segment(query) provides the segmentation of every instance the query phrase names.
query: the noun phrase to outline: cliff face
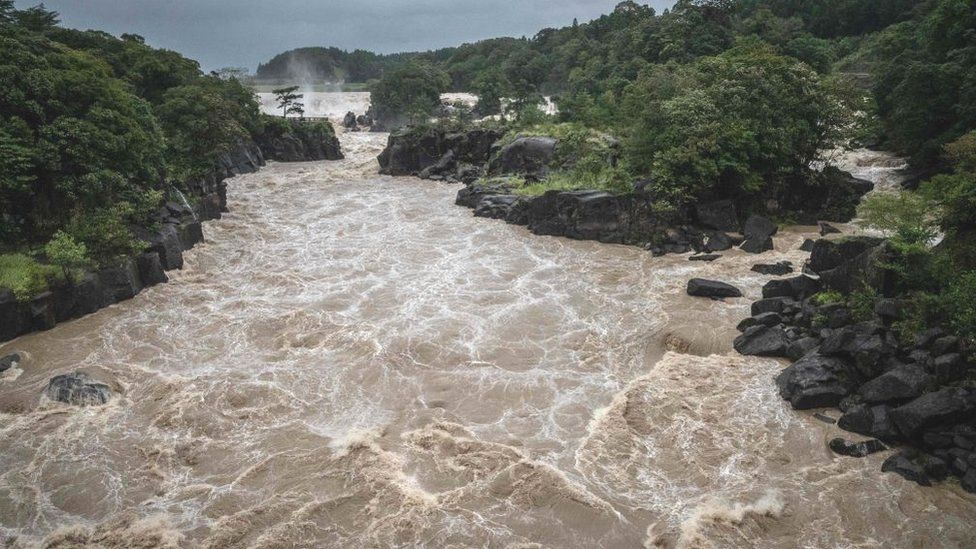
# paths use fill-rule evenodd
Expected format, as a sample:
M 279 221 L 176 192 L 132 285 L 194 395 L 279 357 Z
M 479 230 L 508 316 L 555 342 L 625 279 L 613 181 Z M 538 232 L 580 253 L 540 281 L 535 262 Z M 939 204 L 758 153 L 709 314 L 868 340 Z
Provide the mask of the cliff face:
M 121 260 L 117 265 L 82 274 L 71 284 L 62 282 L 27 302 L 18 301 L 10 289 L 0 288 L 0 343 L 34 331 L 52 329 L 57 323 L 81 317 L 118 302 L 133 298 L 144 289 L 168 281 L 166 271 L 183 268 L 183 253 L 204 240 L 202 222 L 219 218 L 227 209 L 227 178 L 255 172 L 269 159 L 284 161 L 335 160 L 343 157 L 337 140 L 328 123 L 315 123 L 315 127 L 296 124 L 297 130 L 269 133 L 257 137 L 257 142 L 243 139 L 235 149 L 218 157 L 211 172 L 199 179 L 185 183 L 186 193 L 185 200 L 167 202 L 159 207 L 156 226 L 152 230 L 142 227 L 130 227 L 135 236 L 148 244 L 141 254 Z M 168 194 L 179 195 L 175 188 Z

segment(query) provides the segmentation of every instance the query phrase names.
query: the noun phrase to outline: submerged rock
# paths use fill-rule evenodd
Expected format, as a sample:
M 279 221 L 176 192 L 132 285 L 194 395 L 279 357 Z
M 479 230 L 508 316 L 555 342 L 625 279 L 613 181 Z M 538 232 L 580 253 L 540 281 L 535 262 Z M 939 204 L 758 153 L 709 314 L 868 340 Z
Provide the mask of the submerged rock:
M 923 486 L 931 486 L 933 481 L 941 481 L 945 479 L 948 473 L 948 469 L 944 460 L 911 449 L 907 449 L 888 458 L 882 465 L 882 472 L 895 472 L 907 480 L 915 482 Z
M 741 291 L 737 288 L 729 284 L 717 281 L 696 278 L 689 281 L 687 285 L 687 293 L 692 296 L 713 298 L 717 299 L 742 297 Z
M 0 373 L 5 371 L 18 364 L 21 360 L 21 356 L 17 353 L 13 353 L 0 358 Z
M 111 390 L 108 385 L 94 379 L 84 373 L 76 372 L 68 374 L 60 375 L 51 379 L 45 391 L 46 396 L 51 400 L 79 406 L 94 406 L 106 404 L 111 396 Z

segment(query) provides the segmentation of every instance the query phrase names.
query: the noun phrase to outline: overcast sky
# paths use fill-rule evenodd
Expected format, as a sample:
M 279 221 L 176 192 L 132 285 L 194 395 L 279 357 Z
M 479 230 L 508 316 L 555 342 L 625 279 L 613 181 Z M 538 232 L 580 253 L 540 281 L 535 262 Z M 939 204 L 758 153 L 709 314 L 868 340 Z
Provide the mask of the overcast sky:
M 345 49 L 362 48 L 384 53 L 433 49 L 496 36 L 532 36 L 542 28 L 568 25 L 577 17 L 582 23 L 612 10 L 619 0 L 44 0 L 45 7 L 60 12 L 62 23 L 67 27 L 104 30 L 116 35 L 126 32 L 143 35 L 154 46 L 176 50 L 198 61 L 208 70 L 229 66 L 245 66 L 254 70 L 258 64 L 285 50 L 305 46 L 335 46 Z M 673 4 L 673 0 L 643 0 L 659 10 Z M 17 0 L 16 5 L 21 8 L 37 4 L 40 0 Z

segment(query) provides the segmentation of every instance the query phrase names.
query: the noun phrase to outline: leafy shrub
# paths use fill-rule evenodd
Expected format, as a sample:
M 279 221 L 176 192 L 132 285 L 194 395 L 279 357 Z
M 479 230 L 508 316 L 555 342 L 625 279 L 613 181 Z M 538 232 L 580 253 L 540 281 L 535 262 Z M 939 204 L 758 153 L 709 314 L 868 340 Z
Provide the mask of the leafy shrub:
M 830 304 L 843 303 L 845 300 L 845 296 L 839 292 L 830 290 L 828 291 L 823 291 L 817 294 L 813 298 L 813 300 L 816 304 L 821 306 Z
M 976 272 L 971 271 L 963 274 L 950 283 L 943 297 L 949 325 L 953 332 L 971 342 L 976 342 Z
M 35 260 L 23 254 L 6 254 L 0 256 L 0 287 L 11 289 L 18 300 L 26 302 L 49 289 L 49 283 L 59 278 L 59 270 L 52 266 L 42 265 Z
M 904 244 L 926 244 L 938 235 L 938 217 L 936 204 L 921 194 L 906 191 L 904 192 L 878 192 L 868 195 L 862 202 L 858 209 L 860 224 L 880 230 L 888 237 L 892 237 Z
M 125 201 L 92 212 L 76 215 L 68 225 L 66 231 L 73 239 L 86 247 L 89 257 L 100 266 L 113 264 L 120 258 L 132 255 L 142 250 L 147 245 L 133 236 L 128 226 L 136 212 L 134 207 Z
M 75 280 L 74 270 L 86 267 L 90 262 L 87 256 L 87 248 L 84 243 L 77 242 L 73 237 L 62 231 L 58 231 L 50 241 L 44 246 L 44 252 L 49 262 L 53 265 L 60 267 L 66 280 L 70 282 Z

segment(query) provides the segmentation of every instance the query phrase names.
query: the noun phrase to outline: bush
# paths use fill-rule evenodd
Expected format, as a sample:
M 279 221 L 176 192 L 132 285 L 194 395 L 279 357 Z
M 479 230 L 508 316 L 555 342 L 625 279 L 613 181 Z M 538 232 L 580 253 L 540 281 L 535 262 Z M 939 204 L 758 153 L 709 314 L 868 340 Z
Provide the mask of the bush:
M 860 224 L 880 230 L 887 236 L 906 244 L 927 244 L 938 235 L 938 209 L 936 203 L 920 194 L 904 191 L 902 192 L 878 192 L 868 195 L 858 208 L 858 215 L 861 219 Z
M 971 271 L 965 273 L 949 284 L 947 291 L 943 295 L 943 300 L 948 319 L 948 323 L 953 332 L 972 343 L 976 342 L 976 272 Z
M 121 258 L 130 256 L 144 249 L 147 244 L 134 237 L 128 227 L 131 220 L 136 213 L 135 208 L 127 202 L 122 202 L 90 213 L 76 215 L 65 230 L 73 239 L 86 247 L 90 258 L 100 266 L 112 265 Z
M 26 302 L 49 289 L 49 284 L 59 278 L 59 271 L 56 267 L 43 265 L 23 254 L 0 255 L 0 287 L 11 289 L 19 301 Z
M 80 243 L 63 231 L 58 231 L 45 247 L 44 251 L 48 261 L 52 264 L 61 268 L 65 279 L 72 283 L 75 279 L 74 271 L 85 267 L 90 263 L 87 254 L 87 248 L 84 243 Z

